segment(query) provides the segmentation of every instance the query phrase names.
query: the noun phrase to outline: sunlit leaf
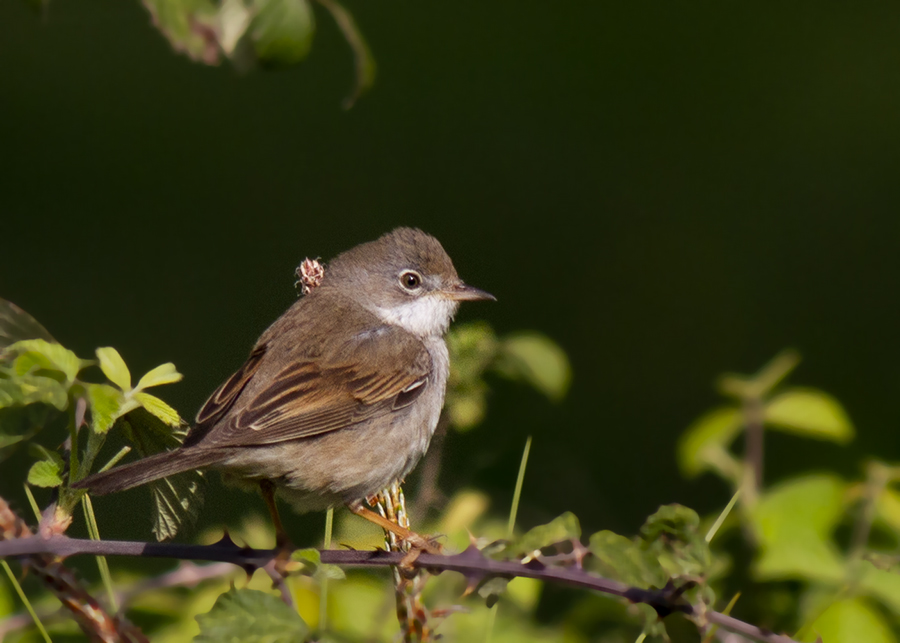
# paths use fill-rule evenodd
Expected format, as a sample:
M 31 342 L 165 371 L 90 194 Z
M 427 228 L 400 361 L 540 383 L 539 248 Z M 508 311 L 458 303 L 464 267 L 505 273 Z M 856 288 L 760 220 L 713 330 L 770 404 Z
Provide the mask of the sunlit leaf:
M 506 548 L 505 552 L 517 555 L 528 555 L 555 544 L 569 542 L 575 539 L 579 539 L 581 535 L 581 528 L 577 518 L 572 512 L 566 512 L 550 522 L 533 528 L 521 536 L 512 540 Z
M 58 380 L 48 376 L 27 374 L 21 376 L 0 367 L 0 409 L 18 406 L 24 406 L 36 403 L 42 403 L 50 405 L 59 410 L 65 410 L 68 405 L 68 394 L 67 387 Z
M 138 392 L 133 395 L 134 399 L 145 409 L 168 425 L 173 427 L 177 427 L 181 425 L 183 421 L 177 412 L 161 399 L 148 393 Z
M 712 466 L 721 450 L 729 445 L 741 429 L 741 418 L 738 409 L 731 407 L 721 407 L 706 413 L 689 426 L 679 440 L 677 451 L 678 463 L 685 475 L 689 477 L 695 477 Z
M 704 575 L 710 566 L 712 559 L 708 544 L 699 529 L 700 519 L 695 510 L 676 504 L 662 505 L 655 513 L 648 517 L 640 531 L 645 547 L 654 554 L 659 562 L 670 576 L 695 576 Z
M 755 573 L 761 579 L 768 580 L 794 578 L 819 580 L 837 582 L 845 575 L 844 564 L 839 551 L 830 536 L 843 514 L 846 483 L 834 475 L 807 475 L 790 480 L 763 494 L 752 514 L 752 522 L 760 544 L 759 556 L 755 564 Z
M 25 311 L 11 302 L 0 298 L 0 351 L 20 340 L 41 339 L 49 343 L 55 343 L 54 339 L 44 327 Z
M 765 421 L 778 429 L 811 437 L 843 443 L 850 441 L 854 436 L 854 428 L 839 402 L 820 390 L 795 388 L 778 395 L 768 402 L 765 409 Z
M 73 352 L 66 349 L 59 344 L 40 339 L 32 339 L 15 342 L 7 348 L 7 352 L 21 356 L 26 353 L 32 354 L 27 362 L 29 369 L 40 368 L 47 370 L 55 370 L 61 372 L 68 383 L 73 382 L 81 369 L 90 364 L 90 362 L 79 359 Z
M 156 367 L 141 377 L 135 389 L 142 390 L 151 387 L 178 382 L 183 378 L 182 374 L 177 371 L 175 365 L 170 362 Z
M 115 348 L 111 347 L 101 347 L 96 350 L 96 354 L 98 358 L 101 369 L 108 379 L 122 390 L 127 391 L 131 390 L 131 375 L 129 370 L 121 356 Z
M 896 639 L 891 631 L 891 627 L 877 610 L 862 598 L 851 598 L 831 604 L 807 629 L 808 633 L 799 640 L 806 642 L 822 641 L 826 643 L 896 643 Z
M 885 522 L 893 530 L 900 533 L 900 493 L 894 489 L 890 488 L 885 488 L 878 498 L 876 504 L 876 513 L 877 517 Z
M 605 529 L 590 536 L 590 549 L 594 557 L 590 565 L 600 574 L 632 586 L 661 588 L 667 583 L 668 575 L 655 557 L 640 543 Z
M 534 332 L 522 332 L 508 337 L 502 340 L 495 368 L 500 373 L 510 378 L 526 381 L 549 398 L 558 401 L 566 395 L 571 379 L 571 368 L 567 355 L 556 343 L 544 335 Z
M 55 452 L 42 449 L 44 458 L 34 463 L 28 473 L 27 480 L 30 485 L 45 488 L 55 488 L 62 484 L 62 474 L 65 468 L 65 464 L 61 456 Z
M 310 50 L 315 30 L 315 22 L 313 12 L 308 0 L 258 0 L 258 11 L 248 27 L 247 33 L 253 45 L 257 57 L 262 64 L 279 67 L 295 64 L 303 60 Z
M 461 431 L 465 431 L 474 427 L 481 423 L 485 416 L 487 404 L 484 390 L 466 390 L 465 391 L 448 393 L 445 405 L 445 410 L 452 426 Z
M 200 633 L 193 639 L 197 643 L 220 643 L 224 641 L 232 643 L 293 643 L 306 640 L 308 629 L 306 624 L 296 611 L 274 595 L 261 591 L 246 589 L 232 589 L 220 596 L 210 611 L 197 616 L 196 620 L 200 628 Z
M 900 573 L 895 569 L 879 569 L 869 561 L 860 561 L 856 577 L 858 585 L 861 591 L 878 600 L 893 612 L 896 617 L 900 616 Z
M 105 433 L 110 429 L 117 418 L 123 414 L 122 410 L 125 404 L 124 394 L 119 390 L 107 384 L 89 384 L 88 391 L 92 423 L 92 429 L 97 433 Z

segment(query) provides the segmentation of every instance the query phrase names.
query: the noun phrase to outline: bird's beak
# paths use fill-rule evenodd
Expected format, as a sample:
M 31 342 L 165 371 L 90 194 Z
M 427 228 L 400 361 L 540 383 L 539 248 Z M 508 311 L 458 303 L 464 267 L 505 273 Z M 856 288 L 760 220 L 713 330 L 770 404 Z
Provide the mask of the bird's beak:
M 460 281 L 442 290 L 442 294 L 448 299 L 456 301 L 470 301 L 489 300 L 496 301 L 496 297 L 485 291 L 468 285 Z

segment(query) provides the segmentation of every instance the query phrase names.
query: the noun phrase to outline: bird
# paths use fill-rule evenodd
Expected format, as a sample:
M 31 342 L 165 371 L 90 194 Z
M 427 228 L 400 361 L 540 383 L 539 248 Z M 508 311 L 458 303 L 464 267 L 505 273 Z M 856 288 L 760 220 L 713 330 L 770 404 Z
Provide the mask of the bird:
M 407 540 L 418 536 L 364 507 L 362 501 L 405 477 L 426 453 L 443 406 L 450 364 L 444 337 L 461 301 L 496 300 L 493 295 L 463 282 L 438 239 L 416 228 L 400 227 L 375 240 L 355 246 L 329 261 L 320 283 L 292 305 L 259 338 L 245 363 L 209 396 L 180 447 L 87 477 L 76 485 L 98 495 L 125 490 L 189 470 L 204 469 L 218 470 L 239 486 L 259 488 L 271 514 L 280 547 L 290 542 L 277 511 L 275 493 L 301 513 L 342 505 Z

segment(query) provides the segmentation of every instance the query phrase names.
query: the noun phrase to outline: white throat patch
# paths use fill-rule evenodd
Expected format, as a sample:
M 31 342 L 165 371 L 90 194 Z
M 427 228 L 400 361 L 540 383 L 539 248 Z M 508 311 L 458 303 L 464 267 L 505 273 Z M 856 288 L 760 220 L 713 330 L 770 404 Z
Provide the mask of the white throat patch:
M 445 334 L 458 307 L 459 303 L 439 296 L 428 295 L 391 308 L 381 307 L 376 307 L 375 312 L 385 323 L 398 326 L 420 337 L 439 336 Z

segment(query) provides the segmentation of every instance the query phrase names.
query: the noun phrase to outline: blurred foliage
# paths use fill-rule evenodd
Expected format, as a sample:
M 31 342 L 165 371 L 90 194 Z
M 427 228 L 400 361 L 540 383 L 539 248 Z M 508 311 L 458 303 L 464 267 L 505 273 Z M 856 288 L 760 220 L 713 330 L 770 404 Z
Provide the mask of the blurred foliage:
M 351 13 L 336 0 L 142 0 L 154 25 L 167 40 L 175 51 L 188 56 L 191 60 L 209 65 L 217 65 L 224 59 L 231 61 L 238 70 L 246 72 L 255 68 L 280 69 L 302 63 L 311 49 L 316 30 L 316 21 L 313 3 L 323 7 L 332 17 L 344 36 L 354 56 L 355 74 L 354 87 L 344 103 L 345 108 L 351 107 L 357 98 L 371 87 L 375 80 L 376 66 L 370 50 Z M 28 0 L 36 9 L 45 10 L 49 0 Z
M 579 593 L 549 618 L 538 610 L 546 592 L 542 583 L 529 579 L 469 578 L 447 573 L 429 578 L 421 597 L 432 611 L 432 626 L 448 640 L 479 641 L 489 632 L 492 641 L 699 641 L 706 610 L 727 608 L 759 615 L 772 606 L 766 627 L 790 633 L 798 640 L 840 643 L 859 641 L 897 642 L 900 619 L 900 576 L 896 572 L 900 508 L 900 467 L 872 460 L 866 463 L 862 480 L 848 480 L 830 472 L 802 473 L 769 487 L 762 484 L 763 452 L 749 448 L 766 431 L 790 431 L 797 436 L 845 444 L 856 432 L 838 400 L 822 391 L 784 384 L 800 357 L 786 350 L 754 376 L 724 375 L 717 386 L 729 402 L 702 415 L 683 435 L 676 456 L 686 476 L 711 473 L 730 485 L 735 496 L 722 512 L 703 518 L 686 506 L 664 505 L 649 518 L 632 538 L 606 530 L 587 536 L 585 548 L 578 518 L 568 512 L 546 524 L 510 534 L 504 516 L 490 510 L 486 495 L 474 490 L 459 490 L 433 521 L 415 527 L 421 532 L 446 534 L 446 549 L 460 551 L 475 542 L 484 553 L 498 559 L 569 565 L 583 563 L 592 572 L 642 590 L 669 588 L 696 610 L 695 616 L 660 618 L 650 605 L 629 605 L 602 595 Z M 93 360 L 82 359 L 52 340 L 42 326 L 9 303 L 0 301 L 0 455 L 5 457 L 27 445 L 34 462 L 28 474 L 27 485 L 55 490 L 54 524 L 65 531 L 85 493 L 71 485 L 92 472 L 107 434 L 119 430 L 142 455 L 178 446 L 187 428 L 176 411 L 147 389 L 181 380 L 173 364 L 162 364 L 135 380 L 121 355 L 110 346 L 98 349 Z M 241 570 L 229 566 L 207 578 L 204 566 L 182 563 L 180 580 L 169 584 L 117 570 L 99 573 L 109 595 L 117 595 L 154 641 L 222 640 L 226 631 L 230 640 L 390 641 L 396 637 L 392 586 L 384 574 L 323 566 L 315 549 L 294 552 L 289 586 L 298 609 L 287 608 L 262 571 L 247 579 Z M 481 322 L 457 326 L 448 337 L 453 366 L 447 393 L 447 418 L 455 429 L 471 430 L 484 420 L 491 374 L 529 385 L 552 401 L 563 399 L 572 377 L 568 359 L 553 341 L 533 331 L 500 336 Z M 170 537 L 199 509 L 200 479 L 166 485 L 166 495 L 156 494 L 158 538 Z M 382 531 L 348 514 L 337 514 L 335 540 L 353 549 L 380 547 Z M 52 637 L 64 639 L 78 632 L 71 621 L 60 616 L 50 595 L 32 582 L 28 590 Z M 251 517 L 229 534 L 240 543 L 256 547 L 273 546 L 272 530 L 259 517 Z M 725 595 L 737 575 L 755 582 L 753 606 Z M 0 616 L 21 611 L 11 584 L 0 583 Z M 57 451 L 32 440 L 47 426 L 69 435 Z M 38 633 L 20 621 L 4 633 L 4 641 L 37 641 Z M 750 566 L 739 570 L 728 546 L 736 541 L 753 552 Z M 324 579 L 331 579 L 326 607 L 322 610 L 320 586 Z M 221 534 L 205 533 L 199 540 L 213 543 Z M 111 466 L 127 452 L 122 450 L 100 468 Z M 127 592 L 149 582 L 155 589 Z M 748 448 L 734 448 L 742 435 Z M 89 527 L 94 514 L 85 506 Z

